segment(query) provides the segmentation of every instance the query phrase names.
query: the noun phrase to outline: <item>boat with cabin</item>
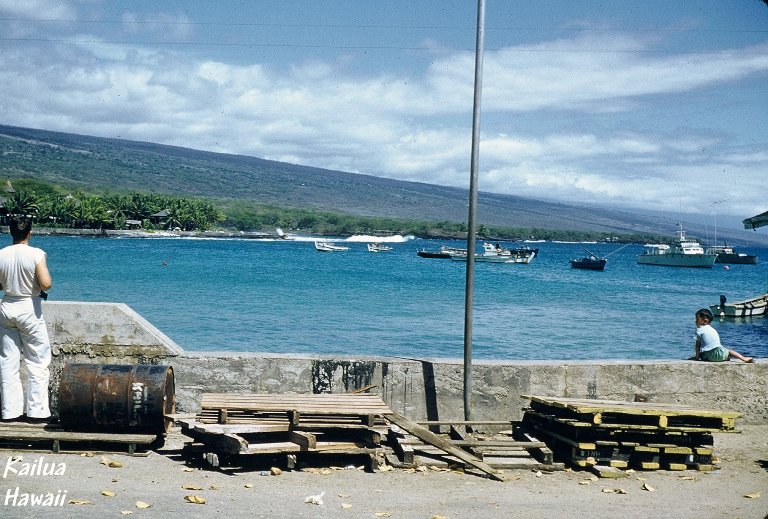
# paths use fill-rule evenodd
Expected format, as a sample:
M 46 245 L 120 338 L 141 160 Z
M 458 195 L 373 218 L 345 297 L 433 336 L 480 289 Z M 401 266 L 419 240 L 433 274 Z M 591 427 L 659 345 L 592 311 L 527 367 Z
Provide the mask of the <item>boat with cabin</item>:
M 535 258 L 539 251 L 537 248 L 522 247 L 513 249 L 503 248 L 498 243 L 494 244 L 486 242 L 483 245 L 483 252 L 474 256 L 475 262 L 528 264 Z M 451 260 L 462 261 L 467 261 L 467 254 L 451 256 Z
M 603 271 L 607 263 L 607 259 L 603 257 L 599 257 L 593 254 L 590 254 L 581 258 L 577 258 L 569 260 L 572 268 L 590 270 Z
M 714 254 L 717 256 L 715 262 L 723 264 L 757 264 L 758 260 L 757 255 L 736 252 L 734 248 L 725 244 L 721 246 L 712 246 L 707 248 L 706 251 L 709 254 Z
M 637 256 L 637 263 L 646 265 L 665 266 L 701 268 L 712 268 L 717 256 L 716 254 L 708 254 L 698 241 L 686 237 L 681 224 L 678 224 L 677 238 L 672 245 L 666 244 L 645 244 L 643 253 Z
M 314 245 L 316 250 L 320 252 L 339 252 L 348 251 L 349 247 L 338 245 L 328 242 L 318 241 L 314 241 Z
M 376 253 L 379 252 L 388 252 L 393 250 L 393 247 L 380 243 L 368 243 L 367 246 L 368 251 Z
M 466 249 L 445 246 L 441 246 L 439 250 L 428 250 L 424 249 L 417 252 L 417 256 L 425 258 L 444 259 L 451 259 L 452 256 L 457 255 L 466 257 L 467 252 Z
M 711 305 L 710 308 L 713 314 L 718 317 L 751 317 L 768 315 L 768 293 L 761 295 L 753 298 L 732 303 L 727 303 L 727 299 L 725 295 L 720 295 L 720 303 L 717 305 Z

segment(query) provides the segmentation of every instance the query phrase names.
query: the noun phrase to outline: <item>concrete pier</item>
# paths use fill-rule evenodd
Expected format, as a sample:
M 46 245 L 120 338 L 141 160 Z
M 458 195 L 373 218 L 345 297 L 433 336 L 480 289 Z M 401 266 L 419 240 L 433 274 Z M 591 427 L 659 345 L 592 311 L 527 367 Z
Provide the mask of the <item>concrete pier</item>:
M 410 359 L 395 357 L 332 357 L 261 353 L 187 352 L 126 305 L 115 303 L 46 302 L 44 310 L 54 348 L 51 390 L 52 411 L 57 412 L 58 377 L 65 362 L 169 364 L 173 366 L 176 378 L 177 410 L 181 412 L 198 412 L 201 392 L 301 393 L 345 392 L 372 385 L 392 409 L 415 420 L 463 420 L 463 365 L 460 359 Z M 684 404 L 698 408 L 741 412 L 741 423 L 768 425 L 768 361 L 759 358 L 752 365 L 739 362 L 710 363 L 681 360 L 638 361 L 473 361 L 473 418 L 479 420 L 516 420 L 521 418 L 527 395 Z

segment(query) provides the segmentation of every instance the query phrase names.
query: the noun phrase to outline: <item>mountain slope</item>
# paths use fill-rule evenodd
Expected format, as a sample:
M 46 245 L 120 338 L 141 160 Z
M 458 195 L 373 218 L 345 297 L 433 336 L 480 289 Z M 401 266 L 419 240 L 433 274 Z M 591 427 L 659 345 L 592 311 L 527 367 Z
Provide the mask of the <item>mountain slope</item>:
M 252 157 L 208 152 L 153 143 L 104 138 L 0 125 L 0 175 L 7 178 L 34 178 L 73 188 L 147 191 L 185 196 L 202 196 L 215 199 L 239 199 L 287 207 L 308 207 L 342 212 L 363 216 L 377 216 L 436 221 L 467 221 L 468 192 L 464 189 L 401 181 L 271 161 Z M 609 209 L 540 201 L 522 197 L 480 192 L 478 199 L 478 223 L 501 226 L 617 232 L 640 232 L 670 235 L 674 232 L 676 220 Z M 753 241 L 768 243 L 764 235 L 718 229 L 718 237 L 734 243 Z M 706 228 L 690 223 L 687 227 L 692 234 L 704 236 Z

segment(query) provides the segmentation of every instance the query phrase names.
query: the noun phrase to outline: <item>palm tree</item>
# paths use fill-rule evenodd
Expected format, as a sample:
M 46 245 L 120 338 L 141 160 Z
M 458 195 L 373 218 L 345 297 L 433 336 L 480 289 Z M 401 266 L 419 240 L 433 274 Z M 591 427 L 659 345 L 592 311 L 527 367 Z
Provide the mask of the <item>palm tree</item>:
M 34 192 L 23 190 L 10 193 L 4 205 L 9 215 L 15 215 L 36 216 L 38 211 L 37 198 Z

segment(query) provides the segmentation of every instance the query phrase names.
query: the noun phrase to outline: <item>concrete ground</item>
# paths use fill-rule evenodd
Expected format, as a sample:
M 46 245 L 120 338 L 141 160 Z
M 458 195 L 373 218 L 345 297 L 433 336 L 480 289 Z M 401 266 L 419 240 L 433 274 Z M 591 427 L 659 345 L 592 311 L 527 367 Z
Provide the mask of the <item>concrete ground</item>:
M 625 479 L 593 479 L 590 472 L 569 470 L 543 474 L 525 470 L 508 470 L 509 482 L 497 482 L 472 474 L 430 470 L 422 472 L 397 469 L 376 473 L 347 468 L 287 471 L 275 476 L 260 468 L 226 472 L 191 463 L 179 453 L 183 436 L 172 434 L 164 448 L 143 458 L 117 454 L 60 454 L 20 451 L 0 451 L 0 518 L 47 517 L 182 517 L 317 518 L 494 518 L 583 518 L 592 517 L 653 518 L 768 518 L 768 425 L 741 427 L 741 433 L 723 433 L 715 435 L 715 454 L 721 468 L 712 472 L 638 471 Z M 60 506 L 22 505 L 24 497 L 44 496 L 49 492 Z M 322 504 L 306 503 L 308 497 L 322 494 Z M 184 496 L 199 496 L 205 504 L 188 503 Z M 110 460 L 120 466 L 109 467 Z

